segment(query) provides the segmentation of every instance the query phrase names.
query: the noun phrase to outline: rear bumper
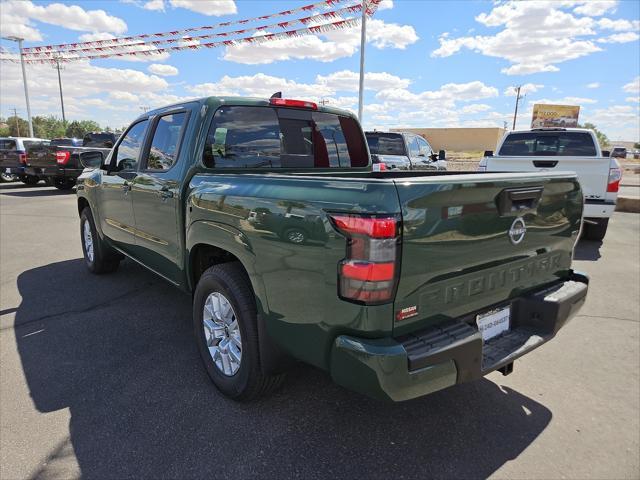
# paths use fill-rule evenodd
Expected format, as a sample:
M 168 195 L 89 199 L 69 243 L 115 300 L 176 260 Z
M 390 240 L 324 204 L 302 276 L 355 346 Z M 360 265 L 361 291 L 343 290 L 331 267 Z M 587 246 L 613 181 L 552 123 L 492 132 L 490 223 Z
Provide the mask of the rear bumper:
M 367 339 L 339 335 L 333 345 L 331 357 L 331 375 L 336 383 L 376 398 L 395 401 L 409 400 L 450 386 L 479 378 L 510 363 L 548 341 L 577 313 L 585 301 L 588 288 L 588 277 L 574 272 L 570 279 L 526 296 L 511 300 L 511 330 L 484 343 L 475 324 L 475 314 L 449 321 L 399 338 Z
M 608 218 L 612 216 L 615 210 L 616 205 L 615 201 L 603 202 L 591 202 L 587 200 L 584 205 L 584 218 Z
M 42 177 L 58 177 L 71 178 L 75 179 L 81 175 L 83 169 L 61 167 L 57 166 L 35 167 L 26 167 L 24 170 L 24 174 Z

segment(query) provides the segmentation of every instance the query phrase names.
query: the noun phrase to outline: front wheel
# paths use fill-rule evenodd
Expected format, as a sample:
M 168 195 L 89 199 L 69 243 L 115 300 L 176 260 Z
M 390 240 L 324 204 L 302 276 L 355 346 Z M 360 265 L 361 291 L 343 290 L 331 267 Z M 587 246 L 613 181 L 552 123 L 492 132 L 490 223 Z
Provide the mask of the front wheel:
M 295 244 L 300 245 L 305 243 L 307 239 L 307 235 L 305 231 L 301 229 L 297 228 L 290 228 L 284 232 L 283 237 L 288 242 Z
M 81 212 L 80 226 L 83 254 L 86 265 L 91 272 L 96 274 L 109 273 L 116 270 L 122 257 L 111 249 L 102 241 L 97 233 L 92 213 L 88 206 Z
M 605 237 L 608 226 L 609 218 L 593 218 L 591 219 L 584 219 L 597 223 L 588 223 L 586 220 L 583 227 L 583 238 L 587 240 L 596 241 L 602 241 Z
M 266 395 L 281 384 L 284 375 L 266 375 L 262 373 L 260 363 L 256 305 L 254 295 L 248 278 L 239 262 L 231 262 L 210 267 L 201 276 L 194 295 L 193 306 L 194 331 L 199 351 L 209 377 L 221 393 L 230 398 L 237 400 L 250 400 Z
M 0 182 L 4 183 L 8 183 L 13 182 L 17 180 L 17 176 L 13 174 L 7 173 L 1 173 L 0 176 Z

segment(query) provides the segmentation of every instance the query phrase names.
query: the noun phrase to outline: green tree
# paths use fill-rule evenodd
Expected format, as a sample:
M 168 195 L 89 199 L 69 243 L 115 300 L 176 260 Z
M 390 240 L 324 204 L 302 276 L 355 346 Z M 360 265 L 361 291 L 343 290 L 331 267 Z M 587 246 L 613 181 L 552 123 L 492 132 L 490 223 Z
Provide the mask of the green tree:
M 583 128 L 593 130 L 599 142 L 601 149 L 603 149 L 609 146 L 610 142 L 606 134 L 600 131 L 594 124 L 588 122 L 578 126 L 579 128 Z
M 101 130 L 100 126 L 97 122 L 90 120 L 85 120 L 81 121 L 73 121 L 67 126 L 66 131 L 66 136 L 76 138 L 83 138 L 85 134 L 90 132 L 97 131 Z
M 638 142 L 634 144 L 634 149 L 640 149 L 640 142 Z
M 20 117 L 13 116 L 8 118 L 3 122 L 7 124 L 7 127 L 2 129 L 2 133 L 0 133 L 3 136 L 29 136 L 28 122 Z
M 53 138 L 64 137 L 66 128 L 61 119 L 59 119 L 53 116 L 36 116 L 32 118 L 35 137 L 52 139 Z

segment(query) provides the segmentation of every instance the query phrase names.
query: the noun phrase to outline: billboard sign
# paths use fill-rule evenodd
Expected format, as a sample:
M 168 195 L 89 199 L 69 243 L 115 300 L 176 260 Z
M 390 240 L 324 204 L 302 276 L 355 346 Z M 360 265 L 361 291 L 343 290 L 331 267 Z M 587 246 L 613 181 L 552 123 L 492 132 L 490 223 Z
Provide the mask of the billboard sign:
M 534 104 L 533 111 L 531 128 L 569 128 L 578 126 L 578 119 L 580 108 L 579 106 L 560 105 Z

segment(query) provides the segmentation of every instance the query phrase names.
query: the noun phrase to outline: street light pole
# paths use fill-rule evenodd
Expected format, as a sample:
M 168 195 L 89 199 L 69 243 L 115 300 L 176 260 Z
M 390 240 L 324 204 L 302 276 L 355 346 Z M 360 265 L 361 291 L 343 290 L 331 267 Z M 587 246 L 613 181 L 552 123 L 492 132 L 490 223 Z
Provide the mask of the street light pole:
M 64 107 L 63 94 L 61 78 L 61 71 L 63 67 L 61 67 L 60 62 L 60 58 L 61 57 L 58 56 L 54 57 L 55 62 L 55 66 L 53 67 L 57 69 L 57 70 L 59 85 L 59 89 L 61 105 L 62 113 L 63 124 L 66 126 L 66 122 L 65 111 Z
M 360 58 L 359 88 L 358 120 L 362 123 L 363 117 L 363 101 L 364 79 L 365 46 L 366 42 L 366 29 L 367 7 L 367 0 L 363 0 L 362 3 L 361 35 Z
M 17 42 L 20 54 L 22 72 L 26 103 L 28 120 L 29 132 L 30 137 L 34 137 L 33 126 L 31 113 L 26 72 L 23 52 L 22 43 L 24 39 L 19 37 L 13 36 L 8 37 L 2 37 L 11 41 Z

